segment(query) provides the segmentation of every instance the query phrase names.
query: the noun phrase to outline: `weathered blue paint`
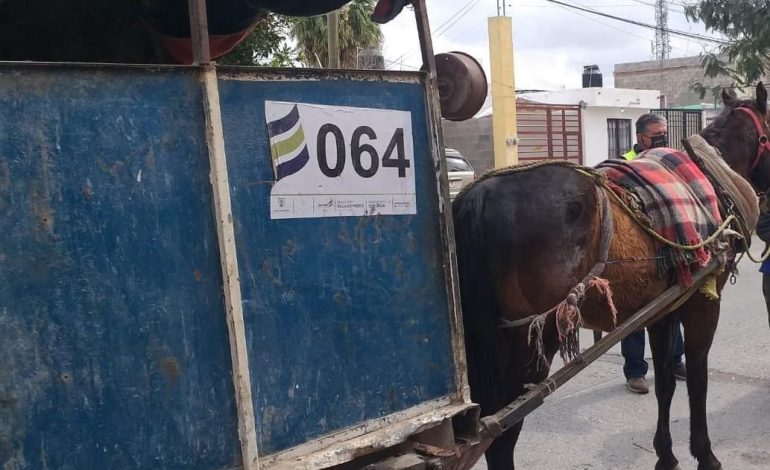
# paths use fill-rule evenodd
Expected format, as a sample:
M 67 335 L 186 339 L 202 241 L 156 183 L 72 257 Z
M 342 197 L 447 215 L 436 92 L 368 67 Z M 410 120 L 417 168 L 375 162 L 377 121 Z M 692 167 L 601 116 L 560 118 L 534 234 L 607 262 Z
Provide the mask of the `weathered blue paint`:
M 428 144 L 425 97 L 421 84 L 353 80 L 263 81 L 228 79 L 219 82 L 236 233 L 236 238 L 260 453 L 264 455 L 292 447 L 311 439 L 454 392 L 454 370 L 440 233 L 435 169 Z M 269 193 L 273 176 L 268 149 L 264 105 L 266 99 L 272 100 L 412 111 L 418 214 L 414 216 L 392 216 L 270 220 Z
M 0 469 L 219 468 L 236 465 L 240 460 L 228 341 L 223 309 L 217 240 L 214 226 L 200 87 L 191 71 L 5 66 L 0 68 L 0 406 Z

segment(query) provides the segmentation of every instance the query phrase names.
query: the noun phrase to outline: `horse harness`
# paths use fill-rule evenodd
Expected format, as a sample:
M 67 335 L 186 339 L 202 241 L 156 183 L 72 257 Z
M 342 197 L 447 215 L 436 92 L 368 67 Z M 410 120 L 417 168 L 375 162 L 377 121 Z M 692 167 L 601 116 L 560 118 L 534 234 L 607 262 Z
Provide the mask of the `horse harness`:
M 760 157 L 763 151 L 770 151 L 770 143 L 766 131 L 766 126 L 763 126 L 757 115 L 749 108 L 741 106 L 735 109 L 748 114 L 751 119 L 752 120 L 759 135 L 757 153 L 749 169 L 749 174 L 753 172 L 759 162 Z

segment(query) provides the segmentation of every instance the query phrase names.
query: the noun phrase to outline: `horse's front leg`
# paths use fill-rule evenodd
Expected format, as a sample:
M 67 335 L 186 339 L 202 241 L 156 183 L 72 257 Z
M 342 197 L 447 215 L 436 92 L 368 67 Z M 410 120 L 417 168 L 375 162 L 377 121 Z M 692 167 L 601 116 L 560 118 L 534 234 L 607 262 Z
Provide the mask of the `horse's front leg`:
M 672 451 L 672 441 L 669 424 L 670 420 L 670 408 L 676 385 L 673 360 L 673 345 L 676 323 L 674 315 L 668 315 L 649 327 L 648 329 L 654 365 L 655 383 L 655 390 L 658 406 L 658 416 L 657 427 L 654 439 L 654 446 L 658 459 L 655 470 L 671 470 L 679 468 L 678 461 Z
M 716 470 L 722 467 L 719 461 L 712 452 L 707 423 L 707 411 L 706 407 L 708 383 L 708 354 L 712 344 L 720 312 L 720 305 L 718 301 L 711 301 L 698 293 L 682 307 L 681 312 L 685 336 L 685 353 L 687 364 L 687 382 L 690 410 L 690 449 L 692 454 L 698 461 L 698 470 Z

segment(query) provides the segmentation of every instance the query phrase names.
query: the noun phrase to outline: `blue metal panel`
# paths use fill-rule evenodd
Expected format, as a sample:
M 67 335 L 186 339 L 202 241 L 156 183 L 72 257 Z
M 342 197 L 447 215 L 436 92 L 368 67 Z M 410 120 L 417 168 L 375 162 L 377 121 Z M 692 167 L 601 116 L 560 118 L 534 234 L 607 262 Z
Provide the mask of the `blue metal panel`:
M 220 79 L 220 90 L 250 362 L 260 453 L 264 455 L 285 449 L 311 439 L 454 392 L 454 369 L 444 275 L 435 172 L 429 148 L 424 90 L 419 83 L 395 83 L 351 79 L 266 82 L 252 80 Z M 270 220 L 269 195 L 273 177 L 265 121 L 264 100 L 284 101 L 412 111 L 418 215 Z
M 0 468 L 55 468 L 218 468 L 235 465 L 240 461 L 216 235 L 213 220 L 200 86 L 190 71 L 5 67 L 0 69 L 0 333 Z

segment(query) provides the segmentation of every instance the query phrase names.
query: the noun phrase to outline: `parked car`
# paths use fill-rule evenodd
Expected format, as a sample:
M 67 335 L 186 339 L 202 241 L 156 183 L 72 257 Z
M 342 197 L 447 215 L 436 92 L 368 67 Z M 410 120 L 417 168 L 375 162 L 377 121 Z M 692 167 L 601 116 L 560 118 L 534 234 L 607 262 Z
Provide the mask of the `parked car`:
M 448 175 L 450 198 L 452 199 L 467 185 L 474 181 L 476 175 L 471 165 L 457 150 L 449 148 L 445 148 L 445 152 Z

